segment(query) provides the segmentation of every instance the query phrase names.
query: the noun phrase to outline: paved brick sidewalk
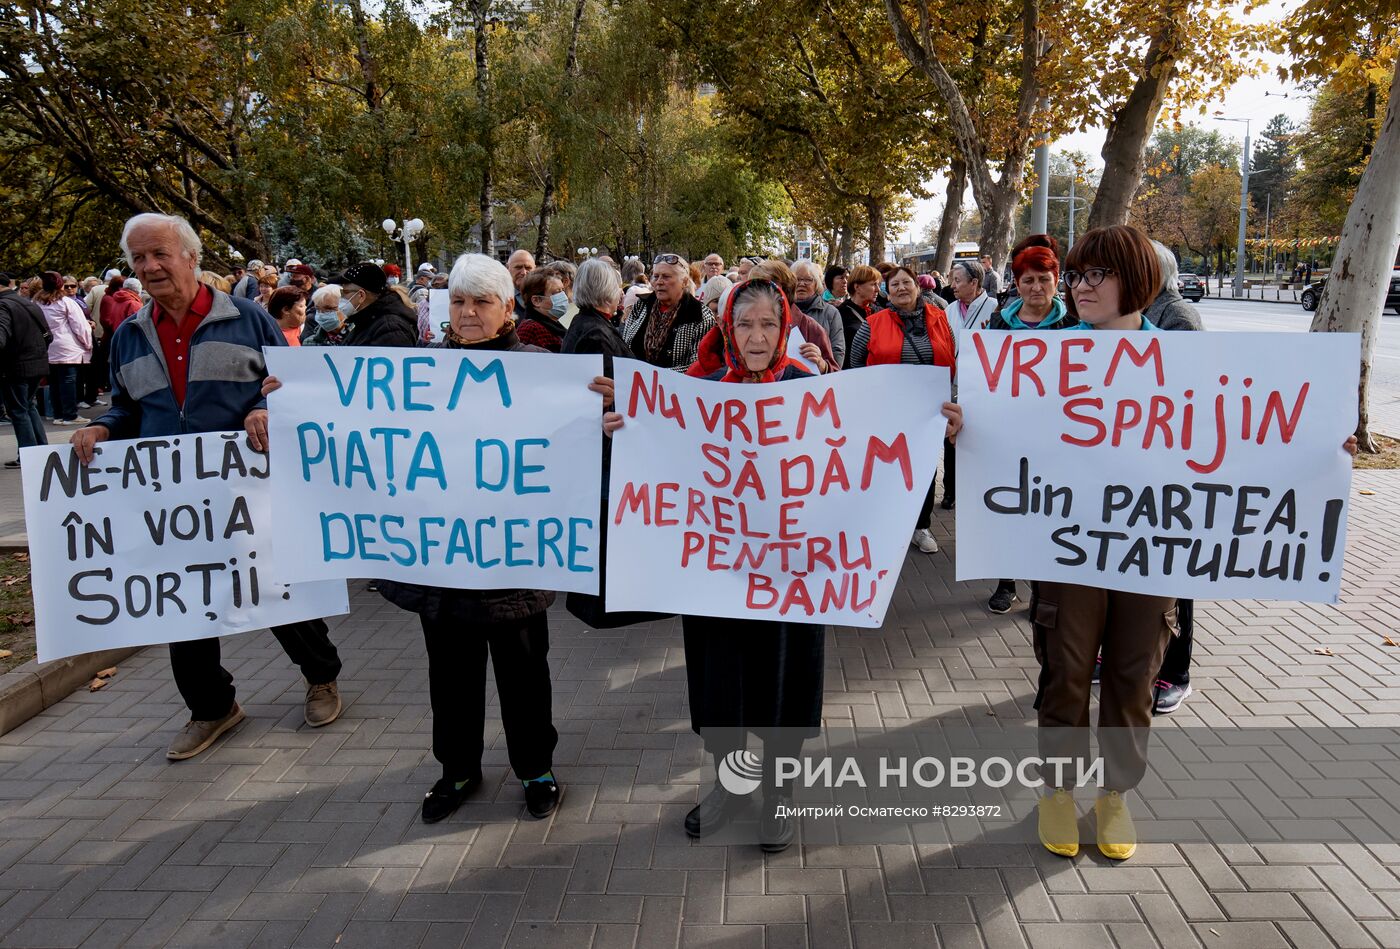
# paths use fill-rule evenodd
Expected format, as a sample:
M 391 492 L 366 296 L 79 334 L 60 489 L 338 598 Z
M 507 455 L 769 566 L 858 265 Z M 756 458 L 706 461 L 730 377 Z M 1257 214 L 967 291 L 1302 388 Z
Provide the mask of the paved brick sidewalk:
M 426 828 L 417 821 L 419 799 L 438 771 L 430 755 L 425 659 L 414 619 L 366 592 L 354 594 L 354 612 L 332 630 L 345 655 L 346 715 L 328 728 L 312 732 L 301 723 L 301 685 L 270 635 L 229 639 L 225 653 L 250 718 L 213 751 L 191 762 L 167 764 L 163 749 L 185 717 L 160 648 L 129 660 L 105 691 L 77 694 L 0 740 L 0 946 L 525 946 L 1105 947 L 1400 946 L 1400 845 L 1146 845 L 1125 865 L 1110 866 L 1091 846 L 1073 863 L 1026 845 L 802 847 L 765 859 L 754 847 L 691 846 L 680 826 L 706 775 L 698 742 L 688 730 L 678 625 L 592 633 L 557 609 L 552 619 L 559 774 L 569 787 L 561 812 L 545 823 L 524 818 L 499 735 L 487 758 L 488 789 L 446 823 Z M 1163 724 L 1400 725 L 1400 650 L 1382 646 L 1382 636 L 1400 629 L 1399 556 L 1392 529 L 1400 520 L 1400 472 L 1359 473 L 1353 507 L 1345 603 L 1338 607 L 1251 603 L 1201 604 L 1193 680 L 1199 693 Z M 842 631 L 828 640 L 827 723 L 905 725 L 936 717 L 1029 717 L 1035 669 L 1023 609 L 995 618 L 981 607 L 989 585 L 951 582 L 951 519 L 939 512 L 944 554 L 911 556 L 888 623 L 881 631 Z

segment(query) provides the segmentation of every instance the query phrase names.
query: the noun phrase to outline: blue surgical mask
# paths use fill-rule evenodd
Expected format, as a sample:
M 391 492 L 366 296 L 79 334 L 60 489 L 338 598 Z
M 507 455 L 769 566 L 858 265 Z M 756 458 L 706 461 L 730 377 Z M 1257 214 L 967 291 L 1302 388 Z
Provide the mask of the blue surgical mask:
M 350 302 L 348 298 L 342 298 L 338 304 L 338 311 L 347 318 L 351 317 L 356 312 L 354 305 Z
M 315 321 L 317 326 L 322 329 L 328 331 L 332 331 L 339 327 L 341 319 L 339 310 L 329 311 L 317 310 L 315 316 Z
M 561 318 L 567 311 L 569 301 L 566 293 L 561 291 L 551 295 L 551 303 L 550 314 L 556 319 Z

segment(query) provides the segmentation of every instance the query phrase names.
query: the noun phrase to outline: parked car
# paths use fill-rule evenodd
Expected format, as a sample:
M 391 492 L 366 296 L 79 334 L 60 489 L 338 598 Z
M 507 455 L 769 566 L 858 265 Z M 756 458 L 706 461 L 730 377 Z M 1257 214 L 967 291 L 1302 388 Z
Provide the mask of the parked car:
M 1320 300 L 1326 281 L 1325 277 L 1316 280 L 1301 293 L 1299 300 L 1305 311 L 1311 312 L 1315 310 Z M 1390 284 L 1383 309 L 1400 312 L 1400 269 L 1392 269 Z
M 1200 302 L 1205 294 L 1205 288 L 1202 279 L 1194 274 L 1184 273 L 1178 275 L 1178 290 L 1183 297 L 1193 302 Z

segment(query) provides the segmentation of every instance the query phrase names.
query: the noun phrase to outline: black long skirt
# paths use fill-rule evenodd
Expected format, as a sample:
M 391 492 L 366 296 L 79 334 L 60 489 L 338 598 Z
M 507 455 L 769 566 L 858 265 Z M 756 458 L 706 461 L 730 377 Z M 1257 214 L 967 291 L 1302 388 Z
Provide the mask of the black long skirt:
M 745 731 L 766 739 L 779 728 L 783 739 L 811 738 L 819 732 L 822 708 L 825 626 L 817 625 L 723 618 L 684 616 L 682 621 L 692 729 L 703 738 L 709 752 L 723 754 L 743 744 Z

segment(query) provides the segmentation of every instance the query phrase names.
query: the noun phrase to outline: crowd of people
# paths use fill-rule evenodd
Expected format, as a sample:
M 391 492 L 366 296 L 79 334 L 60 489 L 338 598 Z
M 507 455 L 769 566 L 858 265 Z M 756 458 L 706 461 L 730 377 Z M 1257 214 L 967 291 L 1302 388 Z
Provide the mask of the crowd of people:
M 126 222 L 121 247 L 135 279 L 109 273 L 103 296 L 80 303 L 58 275 L 45 274 L 35 290 L 0 292 L 0 352 L 5 353 L 5 402 L 16 428 L 42 429 L 31 394 L 46 375 L 63 421 L 75 420 L 82 365 L 88 365 L 100 323 L 111 405 L 70 439 L 84 463 L 106 439 L 244 428 L 254 449 L 268 451 L 266 397 L 281 384 L 264 369 L 263 346 L 385 346 L 603 355 L 604 373 L 588 387 L 599 395 L 605 510 L 610 438 L 624 423 L 612 407 L 612 359 L 622 357 L 728 384 L 767 384 L 888 363 L 955 369 L 959 344 L 969 330 L 993 328 L 1027 332 L 1200 330 L 1199 315 L 1177 295 L 1173 255 L 1129 225 L 1092 230 L 1063 257 L 1053 237 L 1031 234 L 1010 255 L 1015 298 L 1002 307 L 991 261 L 957 260 L 946 279 L 891 262 L 820 269 L 809 261 L 744 258 L 731 270 L 717 253 L 693 264 L 674 252 L 620 265 L 605 257 L 540 264 L 520 249 L 504 263 L 480 254 L 463 254 L 445 275 L 423 263 L 406 286 L 397 268 L 364 261 L 325 281 L 300 260 L 277 270 L 256 260 L 225 278 L 200 270 L 201 239 L 183 218 L 143 213 Z M 1101 682 L 1099 723 L 1131 736 L 1111 761 L 1097 802 L 1098 847 L 1109 858 L 1126 859 L 1137 845 L 1125 798 L 1144 775 L 1147 730 L 1153 715 L 1173 711 L 1190 693 L 1191 603 L 1065 583 L 1031 583 L 1029 620 L 1041 670 L 1036 704 L 1043 753 L 1086 756 L 1091 684 Z M 546 818 L 557 806 L 565 787 L 554 775 L 548 612 L 555 593 L 543 590 L 461 590 L 379 580 L 376 589 L 394 604 L 419 615 L 428 655 L 433 751 L 443 773 L 423 799 L 421 817 L 430 824 L 451 815 L 481 785 L 487 657 L 493 665 L 510 762 L 531 815 Z M 821 723 L 825 629 L 823 625 L 685 616 L 682 625 L 692 726 L 718 762 L 757 735 L 764 743 L 765 797 L 758 837 L 765 851 L 781 851 L 794 839 L 789 794 L 770 770 L 776 756 L 794 756 Z M 171 760 L 197 756 L 245 717 L 215 639 L 171 644 L 172 671 L 191 718 L 168 748 Z M 322 620 L 272 630 L 307 682 L 305 722 L 324 727 L 340 715 L 339 658 Z M 1052 852 L 1072 857 L 1080 846 L 1072 787 L 1054 787 L 1039 801 L 1039 837 Z M 718 782 L 684 819 L 687 833 L 701 837 L 730 822 L 741 802 Z M 954 508 L 956 441 L 965 419 L 955 400 L 937 408 L 947 420 L 942 483 L 942 507 Z M 910 541 L 922 553 L 938 551 L 929 522 L 938 491 L 929 484 Z M 1005 614 L 1017 598 L 1018 581 L 1007 577 L 991 592 L 988 609 Z M 595 624 L 626 624 L 597 597 L 580 605 Z M 449 320 L 430 326 L 431 289 L 446 289 Z M 214 362 L 253 370 L 209 371 Z

